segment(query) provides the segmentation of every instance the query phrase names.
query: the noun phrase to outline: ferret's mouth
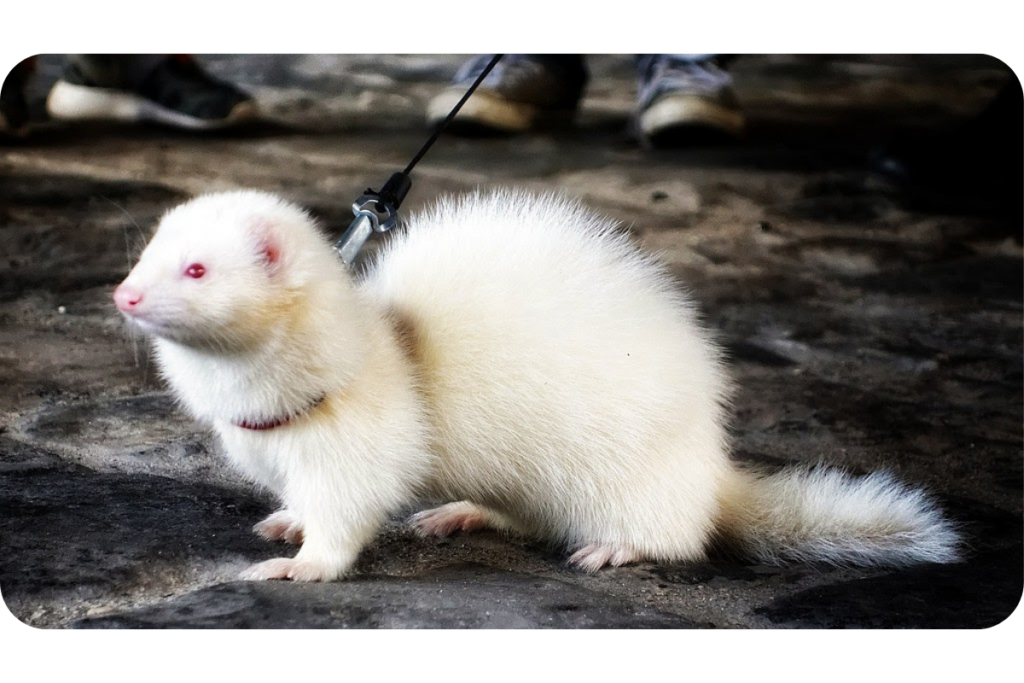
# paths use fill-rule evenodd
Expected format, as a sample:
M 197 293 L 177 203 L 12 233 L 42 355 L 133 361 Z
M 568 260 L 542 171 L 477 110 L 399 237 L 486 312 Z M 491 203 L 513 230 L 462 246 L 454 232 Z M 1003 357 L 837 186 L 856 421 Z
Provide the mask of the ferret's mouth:
M 122 311 L 122 314 L 128 323 L 138 327 L 143 333 L 158 336 L 169 331 L 169 327 L 161 322 L 147 318 L 145 314 L 140 312 L 128 312 Z
M 177 323 L 136 313 L 125 313 L 125 318 L 128 324 L 134 327 L 144 335 L 182 343 L 187 343 L 190 337 L 187 329 Z

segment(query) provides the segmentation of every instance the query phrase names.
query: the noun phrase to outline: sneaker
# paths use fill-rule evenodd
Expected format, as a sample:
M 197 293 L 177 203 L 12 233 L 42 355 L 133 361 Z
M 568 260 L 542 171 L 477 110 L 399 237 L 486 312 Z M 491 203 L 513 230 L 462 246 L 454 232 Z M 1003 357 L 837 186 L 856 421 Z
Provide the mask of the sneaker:
M 29 119 L 29 110 L 25 95 L 25 87 L 35 67 L 33 57 L 18 63 L 7 76 L 0 88 L 0 133 L 8 135 L 21 136 L 27 132 L 27 126 Z
M 488 132 L 511 133 L 523 132 L 547 123 L 571 121 L 582 97 L 588 77 L 582 60 L 579 56 L 504 55 L 452 121 L 452 127 L 463 132 Z M 444 120 L 490 61 L 492 55 L 480 55 L 463 64 L 449 87 L 430 101 L 427 107 L 428 125 L 436 126 Z
M 634 126 L 642 142 L 647 146 L 666 147 L 723 141 L 741 136 L 744 130 L 745 119 L 733 92 L 731 77 L 714 58 L 696 61 L 669 55 L 652 55 L 641 60 L 639 64 L 639 94 Z
M 102 87 L 92 82 L 72 63 L 66 68 L 62 77 L 52 88 L 47 99 L 47 110 L 52 118 L 63 120 L 100 120 L 130 122 L 150 121 L 174 127 L 193 130 L 219 129 L 255 118 L 258 110 L 252 98 L 230 85 L 208 75 L 188 56 L 170 56 L 158 64 L 137 88 L 129 89 Z

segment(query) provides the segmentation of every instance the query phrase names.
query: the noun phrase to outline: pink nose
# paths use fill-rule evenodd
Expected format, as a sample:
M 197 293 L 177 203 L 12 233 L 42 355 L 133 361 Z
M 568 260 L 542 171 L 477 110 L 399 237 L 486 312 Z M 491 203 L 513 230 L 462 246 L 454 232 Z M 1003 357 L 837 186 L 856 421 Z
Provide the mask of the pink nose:
M 115 289 L 113 296 L 114 301 L 118 309 L 123 312 L 133 312 L 142 300 L 143 296 L 141 291 L 123 283 Z

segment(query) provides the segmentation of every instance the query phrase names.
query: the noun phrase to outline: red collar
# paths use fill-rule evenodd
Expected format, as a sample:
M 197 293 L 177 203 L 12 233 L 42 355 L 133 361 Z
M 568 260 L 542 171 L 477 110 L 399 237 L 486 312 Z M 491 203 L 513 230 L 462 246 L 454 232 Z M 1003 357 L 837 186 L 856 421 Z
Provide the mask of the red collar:
M 303 409 L 297 412 L 280 417 L 267 420 L 254 420 L 244 419 L 231 421 L 233 425 L 240 428 L 260 431 L 273 429 L 287 424 L 306 413 L 311 411 L 320 405 L 326 398 L 325 394 L 312 402 Z

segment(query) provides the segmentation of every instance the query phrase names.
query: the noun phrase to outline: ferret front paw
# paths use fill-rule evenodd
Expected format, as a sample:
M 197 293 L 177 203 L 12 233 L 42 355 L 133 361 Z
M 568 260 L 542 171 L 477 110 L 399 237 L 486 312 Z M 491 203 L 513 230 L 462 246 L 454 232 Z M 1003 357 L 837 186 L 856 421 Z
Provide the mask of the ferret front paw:
M 276 558 L 254 565 L 243 572 L 240 576 L 241 580 L 254 581 L 273 580 L 278 579 L 302 582 L 331 581 L 340 578 L 341 572 L 335 567 L 322 563 L 294 558 Z
M 255 525 L 253 529 L 255 533 L 267 540 L 274 541 L 282 540 L 292 544 L 299 545 L 303 543 L 303 526 L 300 520 L 286 508 L 272 514 L 264 520 Z
M 569 557 L 568 564 L 589 573 L 595 572 L 607 565 L 617 567 L 638 560 L 638 554 L 631 550 L 596 544 L 590 544 L 579 549 Z
M 429 536 L 446 537 L 458 531 L 475 531 L 485 526 L 486 516 L 484 512 L 471 503 L 463 500 L 420 512 L 409 518 L 409 522 L 420 536 Z

